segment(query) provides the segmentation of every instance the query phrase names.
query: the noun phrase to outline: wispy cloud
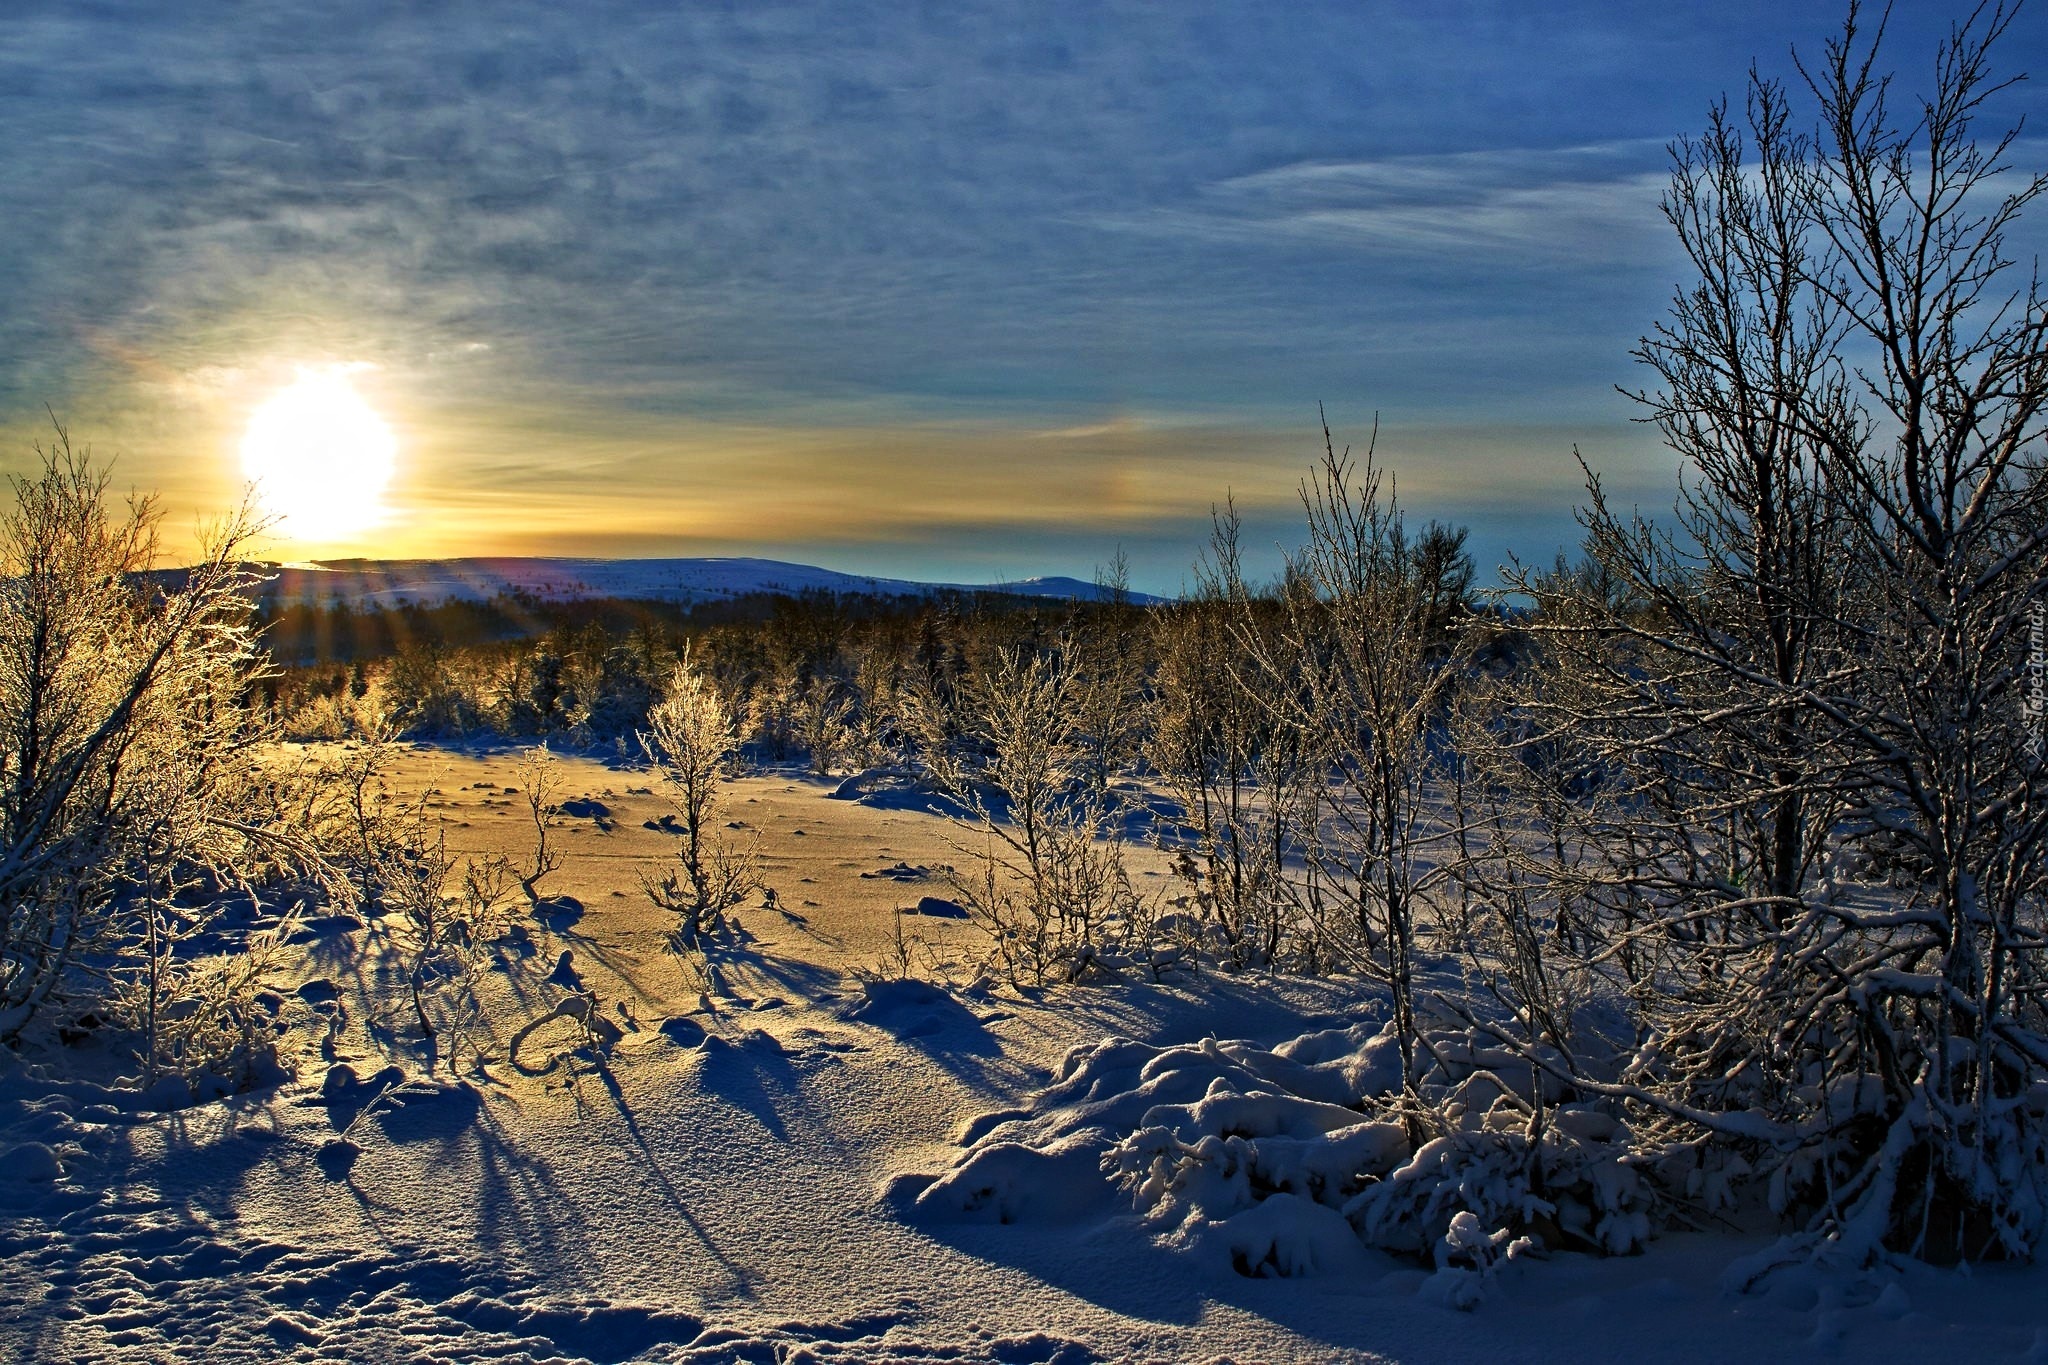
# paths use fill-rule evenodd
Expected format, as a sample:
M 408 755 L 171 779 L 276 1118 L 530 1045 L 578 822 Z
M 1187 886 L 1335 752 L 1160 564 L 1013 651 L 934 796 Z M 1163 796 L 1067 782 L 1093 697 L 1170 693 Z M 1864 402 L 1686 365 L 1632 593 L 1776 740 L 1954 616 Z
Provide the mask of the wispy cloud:
M 1671 260 L 1668 232 L 1656 205 L 1669 178 L 1662 143 L 1630 140 L 1551 149 L 1471 151 L 1365 160 L 1301 162 L 1220 181 L 1181 203 L 1101 216 L 1097 222 L 1113 229 L 1222 242 L 1310 244 L 1361 252 L 1447 259 L 1470 271 L 1537 266 L 1590 272 Z

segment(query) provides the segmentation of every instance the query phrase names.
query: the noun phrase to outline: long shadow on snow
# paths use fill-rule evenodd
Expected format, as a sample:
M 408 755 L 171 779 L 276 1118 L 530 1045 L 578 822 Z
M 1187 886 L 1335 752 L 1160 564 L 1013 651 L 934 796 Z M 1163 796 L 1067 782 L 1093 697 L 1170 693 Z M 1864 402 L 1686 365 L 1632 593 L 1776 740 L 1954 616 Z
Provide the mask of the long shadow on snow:
M 462 1085 L 377 1110 L 369 1120 L 398 1150 L 426 1148 L 431 1154 L 406 1158 L 432 1171 L 454 1173 L 468 1166 L 475 1185 L 459 1203 L 474 1219 L 466 1225 L 454 1218 L 444 1225 L 452 1237 L 428 1259 L 446 1266 L 421 1272 L 445 1275 L 447 1266 L 466 1267 L 471 1257 L 489 1272 L 465 1270 L 465 1288 L 498 1294 L 515 1282 L 507 1276 L 517 1268 L 530 1270 L 533 1284 L 594 1290 L 591 1229 L 541 1153 L 514 1145 L 475 1089 Z M 385 1226 L 388 1216 L 414 1222 L 422 1210 L 406 1201 L 402 1182 L 387 1196 L 383 1183 L 351 1170 L 342 1181 L 392 1254 L 405 1258 L 418 1252 Z M 430 1284 L 414 1285 L 423 1298 L 447 1298 Z M 464 1189 L 460 1176 L 444 1181 L 448 1189 Z
M 616 1077 L 607 1063 L 599 1061 L 594 1071 L 616 1107 L 629 1136 L 639 1152 L 648 1173 L 660 1188 L 671 1209 L 685 1224 L 707 1252 L 731 1278 L 735 1297 L 752 1298 L 754 1293 L 753 1273 L 729 1258 L 693 1213 L 662 1167 L 654 1147 L 649 1143 Z
M 837 1011 L 843 1019 L 878 1029 L 905 1046 L 913 1048 L 956 1081 L 993 1099 L 1009 1101 L 1024 1087 L 1045 1075 L 1039 1068 L 1016 1061 L 980 1015 L 946 990 L 927 982 L 906 978 L 866 982 L 852 1004 Z M 1005 1010 L 989 1019 L 1015 1017 Z
M 705 1092 L 751 1114 L 775 1141 L 788 1144 L 792 1139 L 782 1111 L 806 1108 L 798 1075 L 777 1043 L 765 1033 L 749 1032 L 740 1042 L 733 1042 L 718 1034 L 710 1034 L 701 1046 L 702 1066 L 700 1084 Z M 805 1140 L 822 1137 L 829 1142 L 829 1134 L 810 1133 Z
M 41 1208 L 8 1211 L 8 1259 L 18 1287 L 35 1286 L 41 1292 L 25 1293 L 0 1342 L 22 1347 L 24 1360 L 75 1359 L 92 1321 L 119 1306 L 128 1329 L 159 1333 L 167 1349 L 176 1342 L 208 1339 L 223 1296 L 258 1281 L 274 1262 L 295 1252 L 295 1247 L 236 1231 L 236 1206 L 252 1171 L 290 1150 L 274 1141 L 245 1135 L 254 1120 L 270 1117 L 280 1101 L 275 1092 L 244 1095 L 167 1114 L 122 1115 L 111 1120 L 110 1139 L 101 1150 L 66 1159 L 68 1182 L 53 1189 Z M 142 1307 L 130 1306 L 140 1290 Z
M 640 958 L 607 945 L 572 925 L 549 926 L 543 920 L 543 926 L 556 941 L 567 946 L 575 957 L 585 957 L 609 971 L 617 980 L 624 983 L 625 992 L 636 1004 L 652 1008 L 663 1004 L 662 998 L 639 984 L 645 966 Z
M 974 1012 L 944 990 L 919 980 L 865 982 L 851 1003 L 832 1008 L 837 1017 L 879 1029 L 918 1051 L 962 1083 L 991 1096 L 1010 1096 L 1030 1071 L 1009 1061 L 1001 1042 Z M 778 1100 L 802 1103 L 798 1076 L 776 1044 L 764 1034 L 750 1033 L 748 1043 L 732 1045 L 714 1033 L 707 1041 L 706 1086 L 752 1113 L 779 1142 L 788 1140 Z M 811 963 L 769 955 L 742 941 L 708 943 L 703 952 L 716 980 L 729 994 L 743 988 L 761 998 L 780 993 L 825 1006 L 840 999 L 848 980 L 843 973 Z
M 917 1048 L 942 1066 L 959 1057 L 991 1058 L 1003 1056 L 1002 1044 L 990 1033 L 980 1017 L 944 989 L 920 980 L 904 978 L 864 983 L 860 999 L 842 1012 L 845 1018 L 887 1031 L 900 1041 Z
M 917 1232 L 990 1265 L 1010 1266 L 1044 1283 L 1114 1313 L 1139 1320 L 1184 1326 L 1200 1323 L 1211 1303 L 1202 1279 L 1153 1246 L 1135 1227 L 1086 1225 L 995 1225 L 955 1223 L 917 1225 Z
M 1442 1309 L 1422 1307 L 1411 1316 L 1400 1311 L 1405 1299 L 1386 1299 L 1373 1287 L 1388 1274 L 1415 1270 L 1413 1263 L 1361 1246 L 1362 1272 L 1334 1270 L 1299 1279 L 1254 1278 L 1190 1265 L 1185 1254 L 1157 1245 L 1132 1215 L 1064 1224 L 919 1223 L 916 1230 L 936 1241 L 991 1264 L 1009 1266 L 1077 1298 L 1128 1318 L 1189 1327 L 1200 1324 L 1218 1304 L 1228 1304 L 1301 1338 L 1328 1346 L 1330 1360 L 1390 1358 L 1398 1348 L 1388 1337 L 1390 1316 L 1409 1340 L 1430 1339 L 1456 1325 Z M 1436 1341 L 1430 1358 L 1450 1361 L 1502 1359 L 1499 1346 L 1467 1352 Z M 1374 1305 L 1373 1312 L 1356 1311 L 1363 1302 Z
M 757 992 L 757 998 L 783 993 L 814 1004 L 837 995 L 846 982 L 843 974 L 830 968 L 795 959 L 777 957 L 750 946 L 753 940 L 748 936 L 736 941 L 706 943 L 703 949 L 705 961 L 727 994 L 739 994 L 730 987 L 741 984 L 767 987 Z

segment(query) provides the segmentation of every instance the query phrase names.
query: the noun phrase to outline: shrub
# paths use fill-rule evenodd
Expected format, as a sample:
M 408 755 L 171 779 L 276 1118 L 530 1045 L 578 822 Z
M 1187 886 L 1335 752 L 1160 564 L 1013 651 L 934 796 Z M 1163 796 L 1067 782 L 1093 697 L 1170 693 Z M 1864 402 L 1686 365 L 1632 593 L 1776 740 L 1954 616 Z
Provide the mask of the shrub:
M 37 476 L 12 481 L 16 507 L 0 520 L 0 1040 L 11 1040 L 45 1009 L 81 986 L 77 970 L 88 958 L 122 946 L 158 903 L 165 881 L 142 873 L 152 867 L 181 882 L 208 871 L 218 884 L 233 884 L 248 852 L 249 833 L 212 799 L 232 770 L 247 763 L 254 726 L 239 699 L 257 666 L 243 601 L 256 578 L 236 557 L 252 529 L 245 516 L 219 527 L 200 563 L 178 575 L 155 575 L 157 509 L 149 499 L 131 499 L 124 512 L 109 507 L 108 477 L 73 450 L 61 429 Z

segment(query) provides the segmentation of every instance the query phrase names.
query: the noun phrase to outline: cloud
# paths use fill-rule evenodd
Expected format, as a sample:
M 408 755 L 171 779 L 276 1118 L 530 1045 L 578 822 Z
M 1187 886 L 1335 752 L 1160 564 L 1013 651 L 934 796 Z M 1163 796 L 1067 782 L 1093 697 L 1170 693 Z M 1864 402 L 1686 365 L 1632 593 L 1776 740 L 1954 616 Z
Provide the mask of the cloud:
M 1214 242 L 1319 245 L 1355 252 L 1442 259 L 1467 272 L 1533 267 L 1590 272 L 1670 262 L 1675 256 L 1657 202 L 1669 179 L 1661 143 L 1631 140 L 1552 149 L 1459 152 L 1336 162 L 1301 162 L 1228 179 L 1206 188 L 1187 203 L 1098 219 L 1109 229 L 1190 238 Z
M 1308 0 L 1276 16 L 1228 3 L 1113 0 L 676 4 L 669 0 L 495 0 L 490 6 L 276 0 L 260 6 L 13 0 L 0 7 L 0 419 L 0 467 L 17 468 L 46 401 L 124 462 L 123 473 L 197 506 L 234 494 L 230 452 L 249 407 L 298 365 L 373 362 L 375 399 L 417 455 L 418 541 L 578 535 L 558 496 L 599 529 L 632 523 L 636 544 L 712 533 L 715 514 L 858 545 L 866 535 L 1052 545 L 1068 526 L 1138 538 L 1145 525 L 1199 525 L 1215 485 L 1270 481 L 1285 506 L 1300 437 L 1320 401 L 1354 429 L 1382 410 L 1392 430 L 1552 427 L 1561 442 L 1622 423 L 1610 394 L 1675 278 L 1656 210 L 1664 141 L 1803 22 L 1782 5 L 1738 4 L 1705 30 L 1688 14 L 1602 0 L 1548 7 L 1470 0 L 1435 6 Z M 1570 479 L 1472 474 L 1567 507 Z
M 1392 62 L 1428 71 L 1429 27 L 1338 6 L 1303 9 L 1288 40 L 1195 6 L 1180 20 L 1147 6 L 949 6 L 943 14 L 883 3 L 710 9 L 618 0 L 588 8 L 505 0 L 485 16 L 454 6 L 271 4 L 258 11 L 135 6 L 85 10 L 30 1 L 0 22 L 0 203 L 16 226 L 0 248 L 0 282 L 15 304 L 0 321 L 0 406 L 25 406 L 120 379 L 105 353 L 80 349 L 67 323 L 81 319 L 170 370 L 252 362 L 251 351 L 376 355 L 395 368 L 428 364 L 462 342 L 490 345 L 493 362 L 442 382 L 517 391 L 534 381 L 627 404 L 743 405 L 889 395 L 932 400 L 1034 397 L 1077 403 L 1254 391 L 1265 376 L 1333 341 L 1421 329 L 1330 276 L 1358 242 L 1413 243 L 1430 225 L 1412 202 L 1400 218 L 1385 186 L 1331 190 L 1349 163 L 1302 160 L 1315 144 L 1370 142 L 1415 121 L 1401 88 L 1297 59 L 1308 36 L 1345 51 L 1371 40 Z M 1246 242 L 1290 237 L 1325 254 L 1288 263 L 1245 258 Z M 60 214 L 39 210 L 38 186 L 65 186 Z M 1541 208 L 1503 198 L 1487 210 L 1503 220 Z M 1103 223 L 1151 224 L 1149 238 L 1100 231 Z M 1246 342 L 1271 358 L 1248 369 Z

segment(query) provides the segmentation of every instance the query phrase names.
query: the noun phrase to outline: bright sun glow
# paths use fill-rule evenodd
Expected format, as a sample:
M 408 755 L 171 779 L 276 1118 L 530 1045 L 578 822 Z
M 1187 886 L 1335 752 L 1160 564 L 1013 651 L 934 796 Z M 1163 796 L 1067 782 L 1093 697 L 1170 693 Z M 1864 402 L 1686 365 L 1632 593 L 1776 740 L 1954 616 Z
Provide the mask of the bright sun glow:
M 393 474 L 397 444 L 388 426 L 354 389 L 346 366 L 302 371 L 294 383 L 270 397 L 252 413 L 241 447 L 243 469 L 265 511 L 278 518 L 275 533 L 301 542 L 343 539 L 380 523 L 387 514 L 381 497 Z

